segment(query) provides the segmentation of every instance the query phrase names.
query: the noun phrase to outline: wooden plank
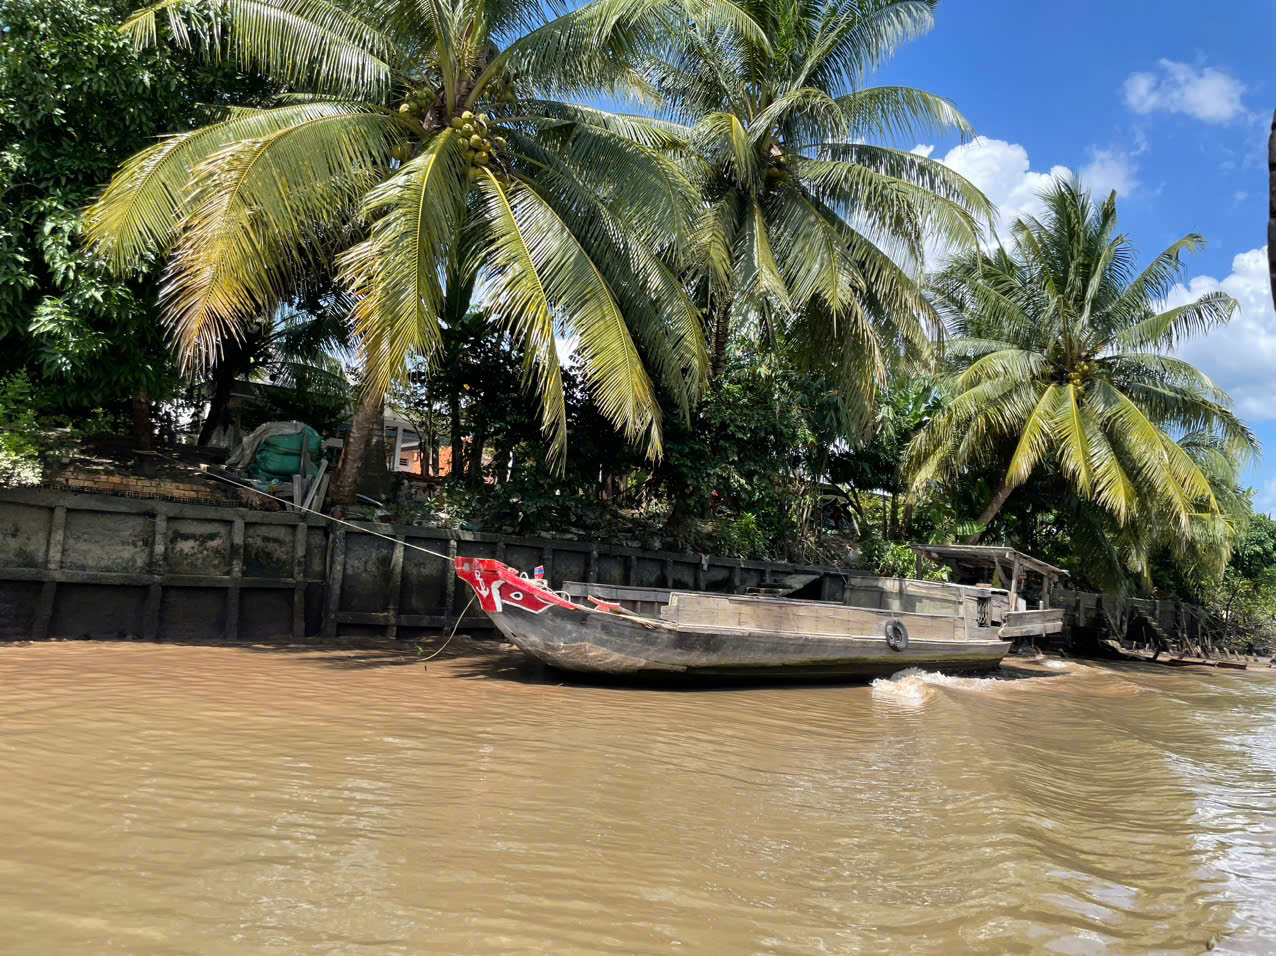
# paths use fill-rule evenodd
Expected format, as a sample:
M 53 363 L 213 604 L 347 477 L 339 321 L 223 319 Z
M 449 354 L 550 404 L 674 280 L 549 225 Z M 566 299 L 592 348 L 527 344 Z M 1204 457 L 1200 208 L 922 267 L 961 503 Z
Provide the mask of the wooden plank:
M 936 640 L 965 640 L 965 621 L 959 616 L 914 613 L 872 609 L 807 601 L 794 601 L 681 592 L 671 592 L 667 612 L 661 615 L 667 621 L 684 626 L 756 630 L 777 633 L 880 636 L 887 621 L 895 619 L 904 623 L 913 638 Z
M 667 604 L 671 591 L 667 588 L 650 588 L 621 585 L 611 585 L 588 582 L 565 581 L 561 589 L 574 598 L 584 599 L 591 595 L 601 599 L 615 602 L 623 600 L 636 601 L 656 601 Z
M 32 579 L 44 581 L 32 628 L 32 638 L 39 640 L 47 638 L 57 595 L 56 572 L 60 569 L 64 543 L 67 508 L 63 505 L 57 505 L 53 509 L 50 519 L 50 530 L 46 545 L 46 568 Z
M 1031 611 L 1016 611 L 1007 613 L 1005 622 L 999 632 L 1003 638 L 1041 636 L 1062 631 L 1064 615 L 1063 608 L 1058 609 Z
M 311 483 L 309 491 L 302 503 L 304 509 L 317 509 L 321 504 L 320 487 L 326 488 L 326 470 L 329 462 L 325 458 L 320 461 L 315 477 Z
M 332 537 L 328 566 L 328 578 L 326 608 L 323 630 L 324 637 L 330 640 L 335 638 L 338 619 L 337 615 L 340 609 L 342 582 L 344 574 L 346 553 L 346 530 L 339 526 Z
M 314 510 L 322 512 L 330 482 L 332 476 L 326 473 L 319 482 L 317 491 L 312 506 Z

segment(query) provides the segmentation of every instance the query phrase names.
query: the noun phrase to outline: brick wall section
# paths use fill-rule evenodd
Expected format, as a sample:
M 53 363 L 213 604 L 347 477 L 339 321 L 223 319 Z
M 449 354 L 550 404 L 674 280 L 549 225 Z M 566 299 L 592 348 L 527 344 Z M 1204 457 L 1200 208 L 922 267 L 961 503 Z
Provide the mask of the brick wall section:
M 159 498 L 184 502 L 226 505 L 233 503 L 218 495 L 205 485 L 142 477 L 73 472 L 65 472 L 52 481 L 52 485 L 70 490 L 117 495 L 139 498 Z

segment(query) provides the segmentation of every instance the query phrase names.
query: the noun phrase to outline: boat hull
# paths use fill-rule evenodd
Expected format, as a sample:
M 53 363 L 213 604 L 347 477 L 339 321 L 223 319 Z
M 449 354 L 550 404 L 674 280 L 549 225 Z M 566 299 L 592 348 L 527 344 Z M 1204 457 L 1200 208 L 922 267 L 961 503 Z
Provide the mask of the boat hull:
M 950 639 L 965 628 L 960 618 L 934 615 L 902 615 L 807 602 L 774 601 L 691 594 L 673 594 L 669 606 L 671 621 L 642 617 L 611 603 L 594 599 L 595 607 L 585 607 L 526 578 L 496 560 L 457 557 L 457 574 L 474 589 L 480 606 L 511 643 L 546 664 L 568 671 L 621 675 L 651 673 L 714 677 L 760 677 L 790 678 L 886 676 L 913 667 L 964 673 L 994 670 L 1009 651 L 1012 643 L 989 634 L 989 639 Z M 879 628 L 877 633 L 860 632 L 860 625 Z
M 488 613 L 496 626 L 518 649 L 551 666 L 568 671 L 617 675 L 655 673 L 710 677 L 762 677 L 788 679 L 831 677 L 868 678 L 887 676 L 911 667 L 941 670 L 948 673 L 978 673 L 997 668 L 1012 645 L 1004 641 L 912 641 L 901 651 L 891 649 L 884 638 L 871 635 L 798 635 L 788 632 L 681 627 L 621 615 L 553 607 L 534 615 L 508 605 L 506 610 Z

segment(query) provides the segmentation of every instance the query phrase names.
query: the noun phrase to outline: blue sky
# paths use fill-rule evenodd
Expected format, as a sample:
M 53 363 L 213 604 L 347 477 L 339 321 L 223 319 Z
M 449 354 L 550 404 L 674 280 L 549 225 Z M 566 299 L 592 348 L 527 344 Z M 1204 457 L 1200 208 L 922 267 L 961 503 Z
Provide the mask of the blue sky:
M 1243 310 L 1230 327 L 1185 346 L 1181 351 L 1227 389 L 1268 450 L 1248 475 L 1263 509 L 1276 510 L 1276 315 L 1270 295 L 1265 256 L 1267 219 L 1266 141 L 1276 97 L 1276 2 L 1265 0 L 1071 2 L 1064 4 L 1028 0 L 947 0 L 938 7 L 934 31 L 902 48 L 873 82 L 917 86 L 953 99 L 982 138 L 961 146 L 955 139 L 927 138 L 918 144 L 975 181 L 1002 209 L 1003 222 L 1032 208 L 1034 193 L 1051 173 L 1064 167 L 1098 190 L 1118 189 L 1121 226 L 1146 258 L 1188 232 L 1203 233 L 1209 246 L 1190 259 L 1182 298 L 1221 287 L 1239 300 Z

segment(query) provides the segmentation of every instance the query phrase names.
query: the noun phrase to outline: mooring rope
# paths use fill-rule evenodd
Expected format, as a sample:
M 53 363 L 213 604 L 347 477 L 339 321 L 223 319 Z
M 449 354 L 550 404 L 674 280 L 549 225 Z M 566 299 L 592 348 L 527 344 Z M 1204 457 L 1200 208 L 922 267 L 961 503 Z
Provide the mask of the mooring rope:
M 476 594 L 472 594 L 470 600 L 460 614 L 457 619 L 452 632 L 441 647 L 428 657 L 422 658 L 422 663 L 433 659 L 443 652 L 456 634 L 462 619 L 469 610 L 477 596 Z
M 449 562 L 453 561 L 451 556 L 412 543 L 398 538 L 365 528 L 306 506 L 300 505 L 276 495 L 261 490 L 250 484 L 238 481 L 218 472 L 196 469 L 177 459 L 161 453 L 156 454 L 201 475 L 214 478 L 240 487 L 262 496 L 278 501 L 291 508 L 310 513 L 330 521 L 353 529 L 357 532 L 382 538 L 388 541 L 441 558 Z

